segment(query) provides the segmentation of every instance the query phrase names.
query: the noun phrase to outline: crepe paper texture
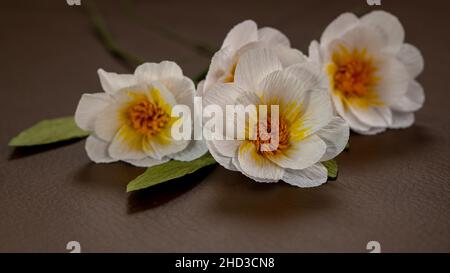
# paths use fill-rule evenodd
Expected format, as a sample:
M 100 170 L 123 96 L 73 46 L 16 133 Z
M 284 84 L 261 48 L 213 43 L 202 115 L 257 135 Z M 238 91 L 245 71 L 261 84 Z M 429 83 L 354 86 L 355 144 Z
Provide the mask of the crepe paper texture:
M 9 142 L 9 146 L 18 147 L 41 145 L 53 143 L 77 138 L 81 138 L 85 137 L 89 135 L 89 133 L 79 128 L 76 124 L 73 116 L 59 118 L 43 120 L 39 122 L 31 127 L 23 131 Z
M 332 159 L 327 161 L 321 162 L 327 169 L 328 171 L 328 176 L 329 180 L 334 180 L 337 178 L 338 174 L 338 165 L 336 160 Z
M 173 160 L 163 164 L 148 168 L 144 173 L 136 178 L 127 185 L 127 192 L 135 191 L 146 188 L 177 178 L 190 174 L 202 168 L 216 163 L 215 159 L 208 153 L 203 156 L 199 158 L 189 162 L 179 161 Z

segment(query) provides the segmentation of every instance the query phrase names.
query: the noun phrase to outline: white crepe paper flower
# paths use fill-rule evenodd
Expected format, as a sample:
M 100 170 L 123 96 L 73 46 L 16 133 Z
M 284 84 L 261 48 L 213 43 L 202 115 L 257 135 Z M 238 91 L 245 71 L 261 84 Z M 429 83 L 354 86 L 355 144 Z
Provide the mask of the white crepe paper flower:
M 303 187 L 312 187 L 317 186 L 327 181 L 327 170 L 321 162 L 326 161 L 333 158 L 343 150 L 349 138 L 349 127 L 342 118 L 335 116 L 331 101 L 326 88 L 327 81 L 325 75 L 318 66 L 306 61 L 284 68 L 280 59 L 273 50 L 265 49 L 253 49 L 242 55 L 236 69 L 233 83 L 223 83 L 214 85 L 205 95 L 205 105 L 218 105 L 224 109 L 228 105 L 240 104 L 244 106 L 253 105 L 260 107 L 266 104 L 269 110 L 271 105 L 278 105 L 279 115 L 277 128 L 270 128 L 270 116 L 268 113 L 266 122 L 258 115 L 256 124 L 266 124 L 269 130 L 278 135 L 278 144 L 275 150 L 264 151 L 260 148 L 262 143 L 259 132 L 256 138 L 212 140 L 207 141 L 208 147 L 215 160 L 227 169 L 239 171 L 258 182 L 275 182 L 282 180 L 292 185 Z
M 292 64 L 304 61 L 305 57 L 299 50 L 291 48 L 289 39 L 282 32 L 270 27 L 265 27 L 258 29 L 257 24 L 251 20 L 246 20 L 233 27 L 226 36 L 220 50 L 216 52 L 212 59 L 208 72 L 204 81 L 201 81 L 198 86 L 198 95 L 201 96 L 209 90 L 215 83 L 233 82 L 236 68 L 241 56 L 249 50 L 257 48 L 269 48 L 273 50 L 284 67 L 288 66 Z
M 76 110 L 75 121 L 80 128 L 92 133 L 87 139 L 85 148 L 90 159 L 98 163 L 105 163 L 121 160 L 137 166 L 148 167 L 164 163 L 172 159 L 184 161 L 189 161 L 199 157 L 207 151 L 206 145 L 203 141 L 185 140 L 175 140 L 171 135 L 171 129 L 173 125 L 183 121 L 182 119 L 170 116 L 172 107 L 178 104 L 185 105 L 193 109 L 193 103 L 195 88 L 192 80 L 184 76 L 179 66 L 175 62 L 164 61 L 160 63 L 148 63 L 140 65 L 132 75 L 124 74 L 108 73 L 101 69 L 97 70 L 104 93 L 83 94 Z
M 321 37 L 320 42 L 312 41 L 309 50 L 309 56 L 312 61 L 319 62 L 328 75 L 329 81 L 329 90 L 336 110 L 349 124 L 351 129 L 361 134 L 375 134 L 383 131 L 387 128 L 405 128 L 411 126 L 414 121 L 414 112 L 421 108 L 424 102 L 424 92 L 422 87 L 415 79 L 423 70 L 424 62 L 420 51 L 412 45 L 404 43 L 405 32 L 397 17 L 383 11 L 374 11 L 360 18 L 350 13 L 344 13 L 327 26 Z

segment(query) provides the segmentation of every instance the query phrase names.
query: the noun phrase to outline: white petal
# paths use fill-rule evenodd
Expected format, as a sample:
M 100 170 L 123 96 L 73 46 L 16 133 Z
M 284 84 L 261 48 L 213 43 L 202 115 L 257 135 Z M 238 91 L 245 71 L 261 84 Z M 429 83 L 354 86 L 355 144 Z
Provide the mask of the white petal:
M 321 37 L 320 42 L 322 46 L 326 46 L 329 42 L 338 37 L 357 24 L 358 24 L 359 20 L 354 14 L 350 13 L 343 13 L 329 24 L 326 28 Z
M 302 82 L 303 90 L 311 90 L 317 88 L 326 90 L 329 85 L 328 79 L 323 71 L 321 67 L 317 62 L 307 61 L 302 63 L 292 65 L 287 68 L 283 71 L 295 77 Z
M 106 93 L 112 94 L 124 88 L 138 84 L 135 76 L 131 74 L 119 74 L 115 73 L 107 72 L 102 69 L 97 70 L 100 79 L 101 85 L 103 89 Z
M 383 132 L 386 131 L 386 128 L 376 127 L 372 127 L 366 130 L 361 130 L 351 128 L 356 133 L 363 135 L 375 135 Z
M 264 27 L 258 30 L 258 40 L 266 42 L 271 45 L 282 45 L 288 47 L 290 47 L 290 43 L 288 38 L 282 33 L 278 30 L 270 27 Z
M 152 82 L 152 81 L 171 78 L 179 78 L 179 79 L 183 78 L 183 74 L 181 69 L 175 62 L 167 61 L 163 61 L 159 63 L 145 63 L 137 67 L 134 73 L 139 84 L 148 84 Z
M 175 98 L 175 94 L 170 91 L 166 86 L 166 85 L 162 83 L 163 81 L 159 82 L 160 81 L 154 81 L 153 83 L 152 81 L 152 86 L 158 90 L 160 92 L 154 93 L 152 88 L 149 92 L 144 92 L 148 94 L 149 99 L 153 98 L 154 95 L 159 98 L 159 97 L 162 98 L 165 103 L 169 105 L 174 106 L 178 104 L 176 99 Z M 190 95 L 193 101 L 193 90 L 187 94 L 189 98 Z M 168 82 L 167 80 L 164 82 Z M 182 94 L 178 94 L 176 95 L 180 95 Z M 186 99 L 185 102 L 187 101 Z
M 327 147 L 325 153 L 319 161 L 326 161 L 331 159 L 335 157 L 339 154 L 344 150 L 349 138 L 349 127 L 346 121 L 340 117 L 334 117 L 330 123 L 319 131 L 318 131 L 317 135 L 325 142 Z
M 252 97 L 251 94 L 247 94 L 245 91 L 238 88 L 233 84 L 217 84 L 211 89 L 207 93 L 203 98 L 203 105 L 205 108 L 210 105 L 214 106 L 215 108 L 220 107 L 218 110 L 222 112 L 216 113 L 214 111 L 214 117 L 209 117 L 203 116 L 203 130 L 211 129 L 213 128 L 209 128 L 209 121 L 213 119 L 215 120 L 221 117 L 215 116 L 222 114 L 222 130 L 223 136 L 228 136 L 234 138 L 234 134 L 230 131 L 225 128 L 236 125 L 237 119 L 232 115 L 228 115 L 225 113 L 228 106 L 242 105 L 244 106 L 248 105 L 248 99 Z M 216 130 L 221 127 L 212 127 Z M 217 133 L 221 133 L 218 130 Z M 208 122 L 208 125 L 205 124 Z M 259 103 L 259 97 L 258 100 Z
M 296 186 L 303 188 L 306 188 L 319 186 L 327 181 L 328 172 L 325 166 L 321 163 L 317 163 L 307 168 L 300 170 L 286 170 L 282 180 L 291 185 Z
M 247 44 L 239 49 L 236 55 L 237 55 L 236 59 L 239 59 L 239 57 L 244 55 L 247 52 L 256 49 L 262 50 L 263 49 L 271 50 L 278 58 L 281 63 L 282 67 L 287 67 L 294 64 L 299 63 L 305 62 L 307 58 L 302 52 L 296 49 L 292 48 L 279 44 L 274 45 L 263 41 L 252 42 Z
M 165 87 L 168 89 L 175 99 L 177 105 L 178 104 L 187 105 L 191 109 L 193 109 L 193 100 L 195 93 L 195 86 L 192 80 L 186 77 L 181 78 L 183 79 L 168 79 L 162 81 Z
M 255 22 L 251 20 L 246 20 L 234 26 L 228 33 L 223 43 L 221 48 L 230 47 L 234 52 L 244 45 L 250 42 L 256 41 L 258 38 L 257 26 Z
M 321 85 L 320 76 L 316 75 L 313 71 L 306 69 L 307 66 L 298 66 L 288 69 L 282 72 L 277 71 L 272 73 L 264 79 L 258 89 L 262 91 L 264 99 L 270 102 L 271 99 L 281 99 L 280 104 L 280 113 L 290 120 L 295 120 L 300 117 L 293 117 L 296 113 L 292 107 L 285 107 L 289 104 L 296 103 L 301 106 L 302 110 L 303 123 L 303 127 L 308 129 L 307 133 L 312 134 L 329 123 L 332 117 L 333 110 L 330 98 L 328 93 L 325 89 L 316 88 L 315 85 Z
M 300 51 L 296 49 L 283 46 L 273 46 L 272 49 L 273 51 L 277 56 L 281 63 L 283 67 L 287 67 L 296 64 L 305 62 L 307 59 L 305 55 Z
M 83 94 L 78 104 L 75 114 L 75 121 L 78 126 L 82 129 L 88 131 L 94 131 L 95 121 L 98 114 L 112 102 L 112 99 L 105 93 L 96 93 L 94 94 Z
M 207 141 L 206 143 L 209 151 L 214 158 L 219 164 L 225 168 L 233 171 L 237 171 L 238 170 L 234 165 L 232 162 L 232 158 L 230 157 L 225 156 L 220 153 L 219 153 L 217 149 L 212 141 Z
M 312 135 L 298 142 L 290 142 L 290 146 L 286 149 L 277 154 L 272 156 L 268 156 L 268 158 L 279 166 L 283 168 L 296 169 L 303 169 L 313 165 L 318 162 L 323 156 L 326 150 L 326 145 L 324 141 L 319 137 L 315 135 Z
M 373 27 L 368 26 L 364 25 L 358 25 L 346 31 L 339 39 L 334 40 L 329 44 L 328 48 L 338 48 L 343 44 L 350 52 L 354 49 L 362 50 L 366 49 L 368 53 L 378 52 L 379 51 L 386 46 L 382 37 L 380 33 Z M 336 50 L 332 50 L 331 53 L 335 51 Z
M 259 155 L 254 144 L 247 141 L 242 144 L 239 149 L 238 155 L 238 159 L 239 165 L 243 172 L 243 173 L 247 174 L 252 177 L 274 180 L 280 180 L 283 176 L 284 170 L 268 159 L 263 156 Z
M 349 125 L 349 126 L 353 131 L 362 132 L 370 130 L 371 127 L 368 125 L 360 121 L 352 112 L 348 111 L 345 111 L 341 116 Z
M 195 96 L 203 97 L 204 93 L 204 88 L 205 80 L 200 81 L 197 85 L 197 87 L 196 91 Z
M 291 71 L 293 70 L 287 70 L 283 71 L 276 71 L 267 76 L 263 80 L 256 89 L 262 92 L 262 96 L 266 102 L 280 100 L 280 104 L 289 104 L 295 102 L 302 103 L 305 99 L 305 93 L 311 89 L 317 82 L 317 77 L 313 74 L 306 71 L 302 77 L 296 77 L 292 76 Z M 281 112 L 284 109 L 280 109 Z M 283 105 L 279 106 L 282 107 Z
M 116 161 L 116 160 L 109 156 L 108 149 L 109 143 L 98 138 L 93 135 L 90 135 L 86 140 L 85 147 L 87 154 L 91 160 L 95 162 L 96 163 L 107 163 L 111 162 Z
M 376 28 L 381 34 L 384 40 L 387 47 L 384 48 L 385 52 L 396 54 L 400 49 L 403 43 L 405 35 L 404 29 L 397 17 L 387 12 L 379 10 L 380 11 L 374 11 L 366 15 L 361 18 L 361 22 Z
M 237 157 L 233 157 L 232 160 L 232 164 L 236 170 L 240 172 L 244 175 L 252 179 L 257 182 L 264 183 L 274 183 L 279 181 L 279 179 L 271 179 L 258 177 L 252 176 L 247 173 L 245 173 L 240 165 L 238 160 Z
M 413 124 L 415 119 L 414 117 L 414 113 L 409 113 L 399 112 L 393 111 L 393 118 L 392 125 L 389 127 L 392 128 L 396 129 L 399 128 L 405 128 L 409 127 Z
M 190 142 L 189 140 L 177 140 L 171 139 L 169 135 L 160 133 L 157 138 L 164 140 L 162 141 L 157 141 L 151 140 L 149 144 L 150 144 L 152 149 L 146 149 L 147 155 L 157 159 L 161 159 L 167 156 L 171 157 L 176 154 L 186 149 Z
M 142 136 L 136 133 L 128 134 L 124 134 L 124 131 L 131 130 L 125 127 L 128 125 L 124 125 L 116 134 L 112 140 L 111 144 L 109 145 L 108 152 L 111 157 L 118 160 L 127 160 L 131 159 L 135 160 L 139 160 L 147 157 L 142 148 Z
M 424 67 L 424 60 L 420 51 L 414 46 L 410 44 L 403 44 L 397 56 L 398 59 L 405 65 L 408 72 L 411 77 L 414 78 L 416 77 L 423 71 Z
M 408 73 L 405 67 L 401 62 L 394 58 L 384 58 L 379 66 L 380 72 L 379 70 L 380 81 L 376 87 L 376 91 L 378 94 L 382 102 L 389 106 L 396 103 L 399 100 L 406 94 L 411 78 Z
M 100 138 L 106 141 L 111 141 L 114 137 L 119 129 L 121 127 L 122 123 L 120 119 L 120 112 L 122 105 L 119 103 L 113 103 L 105 108 L 100 112 L 97 115 L 94 126 L 96 135 Z
M 315 40 L 311 42 L 308 49 L 308 56 L 310 61 L 320 64 L 322 63 L 322 58 L 321 56 L 320 47 L 317 41 L 316 42 Z
M 205 80 L 203 90 L 204 88 L 203 94 L 206 94 L 215 84 L 219 83 L 223 83 L 225 79 L 231 72 L 235 64 L 238 61 L 235 55 L 235 52 L 231 51 L 231 48 L 227 47 L 223 48 L 216 52 L 212 58 Z
M 208 150 L 208 149 L 204 140 L 191 140 L 188 146 L 183 150 L 182 151 L 172 155 L 170 157 L 176 160 L 183 161 L 191 161 L 200 157 L 205 154 Z
M 365 124 L 369 125 L 371 127 L 385 127 L 389 126 L 392 122 L 392 113 L 390 108 L 382 106 L 378 107 L 377 106 L 364 108 L 353 105 L 349 105 L 350 110 L 359 120 Z
M 425 96 L 424 94 L 423 87 L 416 81 L 410 81 L 408 90 L 407 92 L 402 98 L 395 102 L 391 105 L 392 109 L 399 111 L 407 112 L 416 111 L 421 108 L 425 100 Z
M 338 96 L 332 95 L 333 104 L 334 104 L 336 110 L 341 117 L 348 123 L 350 128 L 353 130 L 366 131 L 370 129 L 370 126 L 360 121 L 352 112 L 347 109 L 344 109 L 341 99 Z
M 242 141 L 238 140 L 213 140 L 212 143 L 213 143 L 216 150 L 222 155 L 228 157 L 234 157 L 236 154 L 239 148 L 242 143 Z
M 331 100 L 327 90 L 317 89 L 306 93 L 306 98 L 304 104 L 304 112 L 303 116 L 304 118 L 303 122 L 304 126 L 308 129 L 307 134 L 309 135 L 314 133 L 328 124 L 331 120 L 333 116 L 333 109 Z
M 163 158 L 162 160 L 155 159 L 148 157 L 146 157 L 142 159 L 135 159 L 123 160 L 126 162 L 138 167 L 150 167 L 162 164 L 167 162 L 171 159 L 167 158 Z
M 237 87 L 236 85 L 228 83 L 215 84 L 204 96 L 203 99 L 204 106 L 212 104 L 219 105 L 225 109 L 225 105 L 234 105 L 238 97 L 242 96 L 245 91 Z
M 247 52 L 241 57 L 237 66 L 235 76 L 235 81 L 236 85 L 245 90 L 250 91 L 257 91 L 258 84 L 269 74 L 274 71 L 281 70 L 282 66 L 279 60 L 276 56 L 273 51 L 266 49 L 255 49 Z

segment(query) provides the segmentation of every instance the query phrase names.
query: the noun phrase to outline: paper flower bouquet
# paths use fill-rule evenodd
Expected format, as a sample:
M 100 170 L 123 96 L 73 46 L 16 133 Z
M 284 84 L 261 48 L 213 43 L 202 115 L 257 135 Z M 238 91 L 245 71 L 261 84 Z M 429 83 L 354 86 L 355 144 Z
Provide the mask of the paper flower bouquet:
M 41 145 L 76 138 L 87 137 L 85 147 L 88 156 L 95 164 L 122 161 L 135 166 L 148 168 L 143 174 L 128 184 L 127 191 L 134 191 L 189 174 L 203 167 L 217 163 L 227 169 L 239 172 L 257 182 L 271 183 L 281 181 L 300 187 L 316 187 L 337 176 L 337 165 L 335 158 L 348 146 L 350 129 L 356 133 L 370 135 L 381 133 L 388 129 L 406 128 L 414 124 L 414 112 L 420 109 L 424 102 L 424 90 L 415 79 L 423 69 L 424 63 L 420 51 L 412 45 L 404 43 L 405 33 L 401 24 L 395 16 L 383 11 L 374 11 L 360 18 L 350 13 L 342 14 L 328 25 L 318 41 L 311 41 L 307 55 L 292 47 L 287 37 L 278 30 L 268 27 L 258 28 L 255 22 L 248 20 L 238 24 L 229 31 L 220 49 L 214 54 L 205 77 L 196 86 L 192 80 L 184 75 L 182 69 L 172 61 L 140 64 L 132 74 L 119 74 L 97 70 L 103 92 L 83 94 L 73 117 L 45 120 L 22 132 L 10 142 L 10 146 L 24 146 Z

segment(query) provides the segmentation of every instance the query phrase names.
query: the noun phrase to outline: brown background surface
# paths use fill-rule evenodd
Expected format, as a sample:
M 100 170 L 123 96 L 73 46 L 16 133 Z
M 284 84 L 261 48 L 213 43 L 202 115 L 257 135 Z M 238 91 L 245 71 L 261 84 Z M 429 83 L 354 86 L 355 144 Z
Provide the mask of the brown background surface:
M 134 194 L 125 193 L 126 184 L 144 170 L 121 163 L 95 165 L 89 161 L 84 150 L 84 141 L 29 149 L 14 149 L 7 146 L 9 139 L 25 128 L 42 119 L 73 114 L 81 93 L 101 91 L 96 71 L 99 66 L 109 71 L 126 72 L 131 70 L 107 52 L 93 33 L 89 20 L 81 7 L 70 7 L 63 1 L 30 1 L 3 1 L 0 8 L 1 92 L 0 115 L 0 252 L 66 252 L 66 242 L 73 240 L 79 241 L 84 252 L 104 251 L 185 252 L 191 251 L 318 252 L 350 251 L 365 252 L 367 241 L 376 240 L 381 243 L 382 251 L 450 251 L 450 149 L 449 30 L 450 18 L 448 1 L 382 1 L 382 8 L 399 16 L 407 32 L 407 41 L 419 47 L 425 57 L 426 69 L 419 79 L 425 88 L 427 99 L 425 106 L 417 113 L 415 125 L 407 130 L 396 130 L 372 137 L 352 135 L 350 150 L 339 157 L 340 173 L 338 180 L 314 189 L 300 189 L 280 183 L 271 185 L 254 183 L 240 174 L 216 167 Z M 130 1 L 105 1 L 98 1 L 98 8 L 114 38 L 122 47 L 149 61 L 174 60 L 181 65 L 187 75 L 195 77 L 208 66 L 210 59 L 164 33 L 162 26 L 190 39 L 219 47 L 228 30 L 243 19 L 252 18 L 261 26 L 273 26 L 284 32 L 295 47 L 305 51 L 310 40 L 319 38 L 321 32 L 328 23 L 342 12 L 375 9 L 366 5 L 365 0 L 337 1 Z

